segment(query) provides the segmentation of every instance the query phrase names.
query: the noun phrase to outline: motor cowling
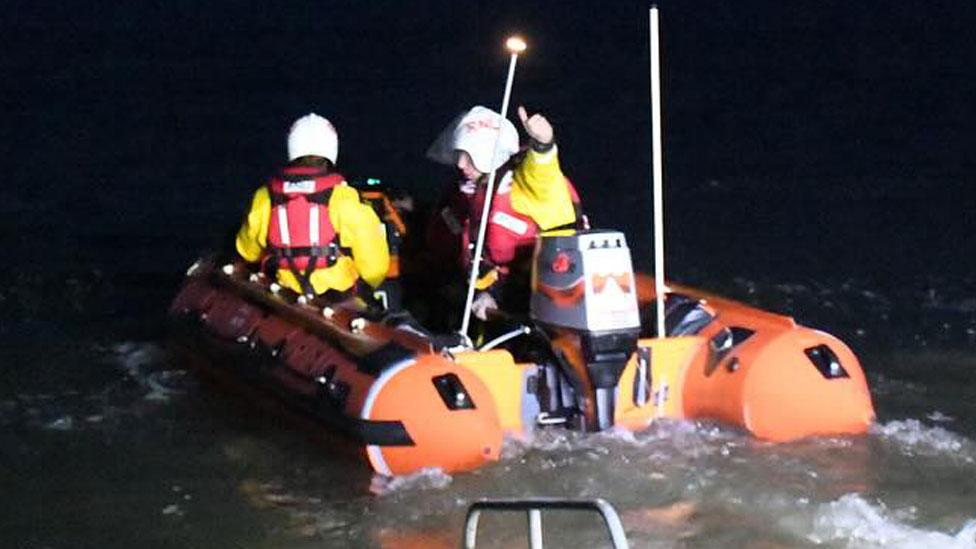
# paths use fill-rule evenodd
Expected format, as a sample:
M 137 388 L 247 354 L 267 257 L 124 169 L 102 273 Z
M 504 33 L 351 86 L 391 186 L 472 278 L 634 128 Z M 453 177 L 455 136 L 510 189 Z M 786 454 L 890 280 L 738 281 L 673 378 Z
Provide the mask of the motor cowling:
M 640 330 L 640 316 L 630 252 L 624 234 L 618 231 L 588 230 L 584 231 L 556 231 L 540 235 L 534 251 L 530 316 L 559 338 L 572 341 L 577 352 L 565 353 L 577 375 L 586 378 L 587 392 L 585 405 L 587 425 L 589 429 L 604 429 L 613 425 L 614 392 L 624 368 L 635 349 Z

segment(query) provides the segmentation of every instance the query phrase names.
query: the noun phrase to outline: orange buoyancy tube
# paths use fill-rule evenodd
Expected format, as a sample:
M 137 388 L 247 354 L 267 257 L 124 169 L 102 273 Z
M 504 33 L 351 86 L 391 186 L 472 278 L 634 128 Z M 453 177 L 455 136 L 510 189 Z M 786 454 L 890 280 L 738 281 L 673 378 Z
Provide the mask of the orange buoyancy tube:
M 500 457 L 503 433 L 495 401 L 485 384 L 470 369 L 431 351 L 429 341 L 413 333 L 368 320 L 340 304 L 320 310 L 309 305 L 288 304 L 267 292 L 263 284 L 236 274 L 228 276 L 207 265 L 189 277 L 171 306 L 171 315 L 199 319 L 188 326 L 204 330 L 218 342 L 215 348 L 226 353 L 234 345 L 230 360 L 210 365 L 210 369 L 271 392 L 312 419 L 320 419 L 358 441 L 374 471 L 386 475 L 408 474 L 423 468 L 439 468 L 448 473 L 474 469 Z M 277 367 L 267 368 L 269 358 Z
M 281 356 L 289 371 L 298 371 L 304 378 L 316 380 L 316 391 L 334 404 L 341 413 L 358 427 L 368 462 L 376 472 L 387 476 L 409 474 L 424 468 L 438 468 L 449 473 L 475 469 L 499 458 L 503 433 L 495 403 L 484 383 L 469 370 L 438 354 L 410 348 L 395 339 L 396 331 L 370 322 L 356 337 L 356 342 L 364 345 L 364 353 L 354 357 L 337 344 L 302 331 L 288 335 Z M 347 323 L 347 316 L 337 311 L 335 319 L 341 324 Z
M 401 475 L 432 467 L 451 472 L 472 470 L 500 457 L 503 433 L 492 395 L 482 381 L 472 372 L 437 354 L 423 352 L 381 373 L 371 386 L 361 411 L 361 419 L 375 422 L 395 420 L 401 422 L 412 440 L 412 445 L 366 446 L 367 457 L 374 470 L 384 475 Z
M 683 392 L 684 411 L 688 418 L 712 418 L 743 427 L 759 438 L 777 442 L 783 442 L 816 435 L 858 434 L 866 432 L 875 416 L 865 376 L 855 355 L 843 342 L 825 333 L 799 326 L 785 329 L 760 329 L 722 356 L 715 356 L 702 368 L 691 369 L 685 374 Z
M 759 438 L 779 442 L 820 435 L 858 434 L 866 432 L 874 418 L 874 410 L 865 374 L 854 352 L 840 340 L 826 333 L 797 325 L 791 317 L 765 311 L 728 299 L 669 283 L 670 290 L 698 300 L 711 310 L 715 318 L 697 333 L 704 345 L 710 345 L 708 360 L 689 368 L 683 373 L 682 400 L 684 416 L 688 418 L 710 418 L 745 428 Z M 647 275 L 637 275 L 639 299 L 643 308 L 654 299 L 654 280 Z M 727 349 L 718 349 L 714 343 L 725 337 L 731 338 Z

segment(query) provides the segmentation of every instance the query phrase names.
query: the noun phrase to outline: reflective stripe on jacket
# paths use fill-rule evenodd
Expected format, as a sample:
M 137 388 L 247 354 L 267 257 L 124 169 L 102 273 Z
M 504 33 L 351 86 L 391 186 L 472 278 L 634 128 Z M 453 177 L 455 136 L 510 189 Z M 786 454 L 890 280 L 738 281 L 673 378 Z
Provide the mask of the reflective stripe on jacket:
M 331 266 L 325 267 L 323 261 L 310 273 L 309 281 L 316 294 L 330 290 L 345 291 L 352 287 L 360 276 L 374 288 L 382 282 L 389 266 L 389 253 L 384 227 L 370 207 L 361 203 L 357 191 L 341 180 L 330 185 L 331 192 L 325 208 L 319 208 L 319 246 L 327 244 L 323 239 L 329 236 L 327 226 L 332 226 L 332 235 L 338 235 L 336 246 L 351 251 L 351 255 L 339 254 Z M 248 212 L 236 237 L 236 248 L 241 257 L 250 262 L 264 261 L 272 254 L 269 244 L 273 213 L 280 205 L 273 206 L 269 185 L 264 185 L 255 192 Z M 314 231 L 309 223 L 313 215 L 310 208 L 303 217 L 297 209 L 293 215 L 290 203 L 285 212 L 290 245 L 311 244 Z M 283 286 L 302 294 L 302 284 L 292 271 L 279 265 L 276 279 Z M 280 229 L 282 221 L 274 213 L 277 235 L 272 234 L 271 246 L 284 248 Z
M 560 170 L 556 146 L 544 154 L 529 149 L 520 163 L 512 170 L 500 171 L 487 225 L 484 257 L 494 265 L 504 268 L 514 260 L 530 256 L 538 232 L 576 223 L 578 217 L 579 199 L 574 187 Z M 483 206 L 485 186 L 463 181 L 437 214 L 428 233 L 429 244 L 435 250 L 443 250 L 449 247 L 460 251 L 460 258 L 465 269 L 469 265 Z

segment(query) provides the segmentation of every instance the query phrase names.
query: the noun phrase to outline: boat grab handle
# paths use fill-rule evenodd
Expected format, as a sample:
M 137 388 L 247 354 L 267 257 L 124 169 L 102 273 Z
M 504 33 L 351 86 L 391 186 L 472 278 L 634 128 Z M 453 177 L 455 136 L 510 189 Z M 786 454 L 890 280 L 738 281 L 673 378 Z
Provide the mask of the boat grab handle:
M 465 549 L 474 549 L 476 545 L 478 522 L 483 511 L 527 511 L 529 531 L 529 548 L 534 549 L 542 549 L 542 524 L 541 513 L 542 509 L 551 510 L 591 511 L 600 514 L 615 549 L 630 549 L 622 524 L 616 511 L 610 503 L 600 498 L 589 500 L 550 498 L 525 498 L 523 499 L 502 499 L 477 501 L 469 506 L 465 523 L 465 532 L 464 545 Z

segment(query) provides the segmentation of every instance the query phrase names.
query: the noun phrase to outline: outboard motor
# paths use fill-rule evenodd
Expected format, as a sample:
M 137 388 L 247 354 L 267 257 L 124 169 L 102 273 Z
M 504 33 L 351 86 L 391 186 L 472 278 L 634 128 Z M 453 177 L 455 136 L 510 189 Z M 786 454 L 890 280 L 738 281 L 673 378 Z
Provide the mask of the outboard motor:
M 615 390 L 623 370 L 636 347 L 640 331 L 639 309 L 630 253 L 623 233 L 616 231 L 588 230 L 584 231 L 555 231 L 539 235 L 534 253 L 530 312 L 532 319 L 543 325 L 553 338 L 554 349 L 572 367 L 578 391 L 583 390 L 582 398 L 587 429 L 600 430 L 613 426 Z

